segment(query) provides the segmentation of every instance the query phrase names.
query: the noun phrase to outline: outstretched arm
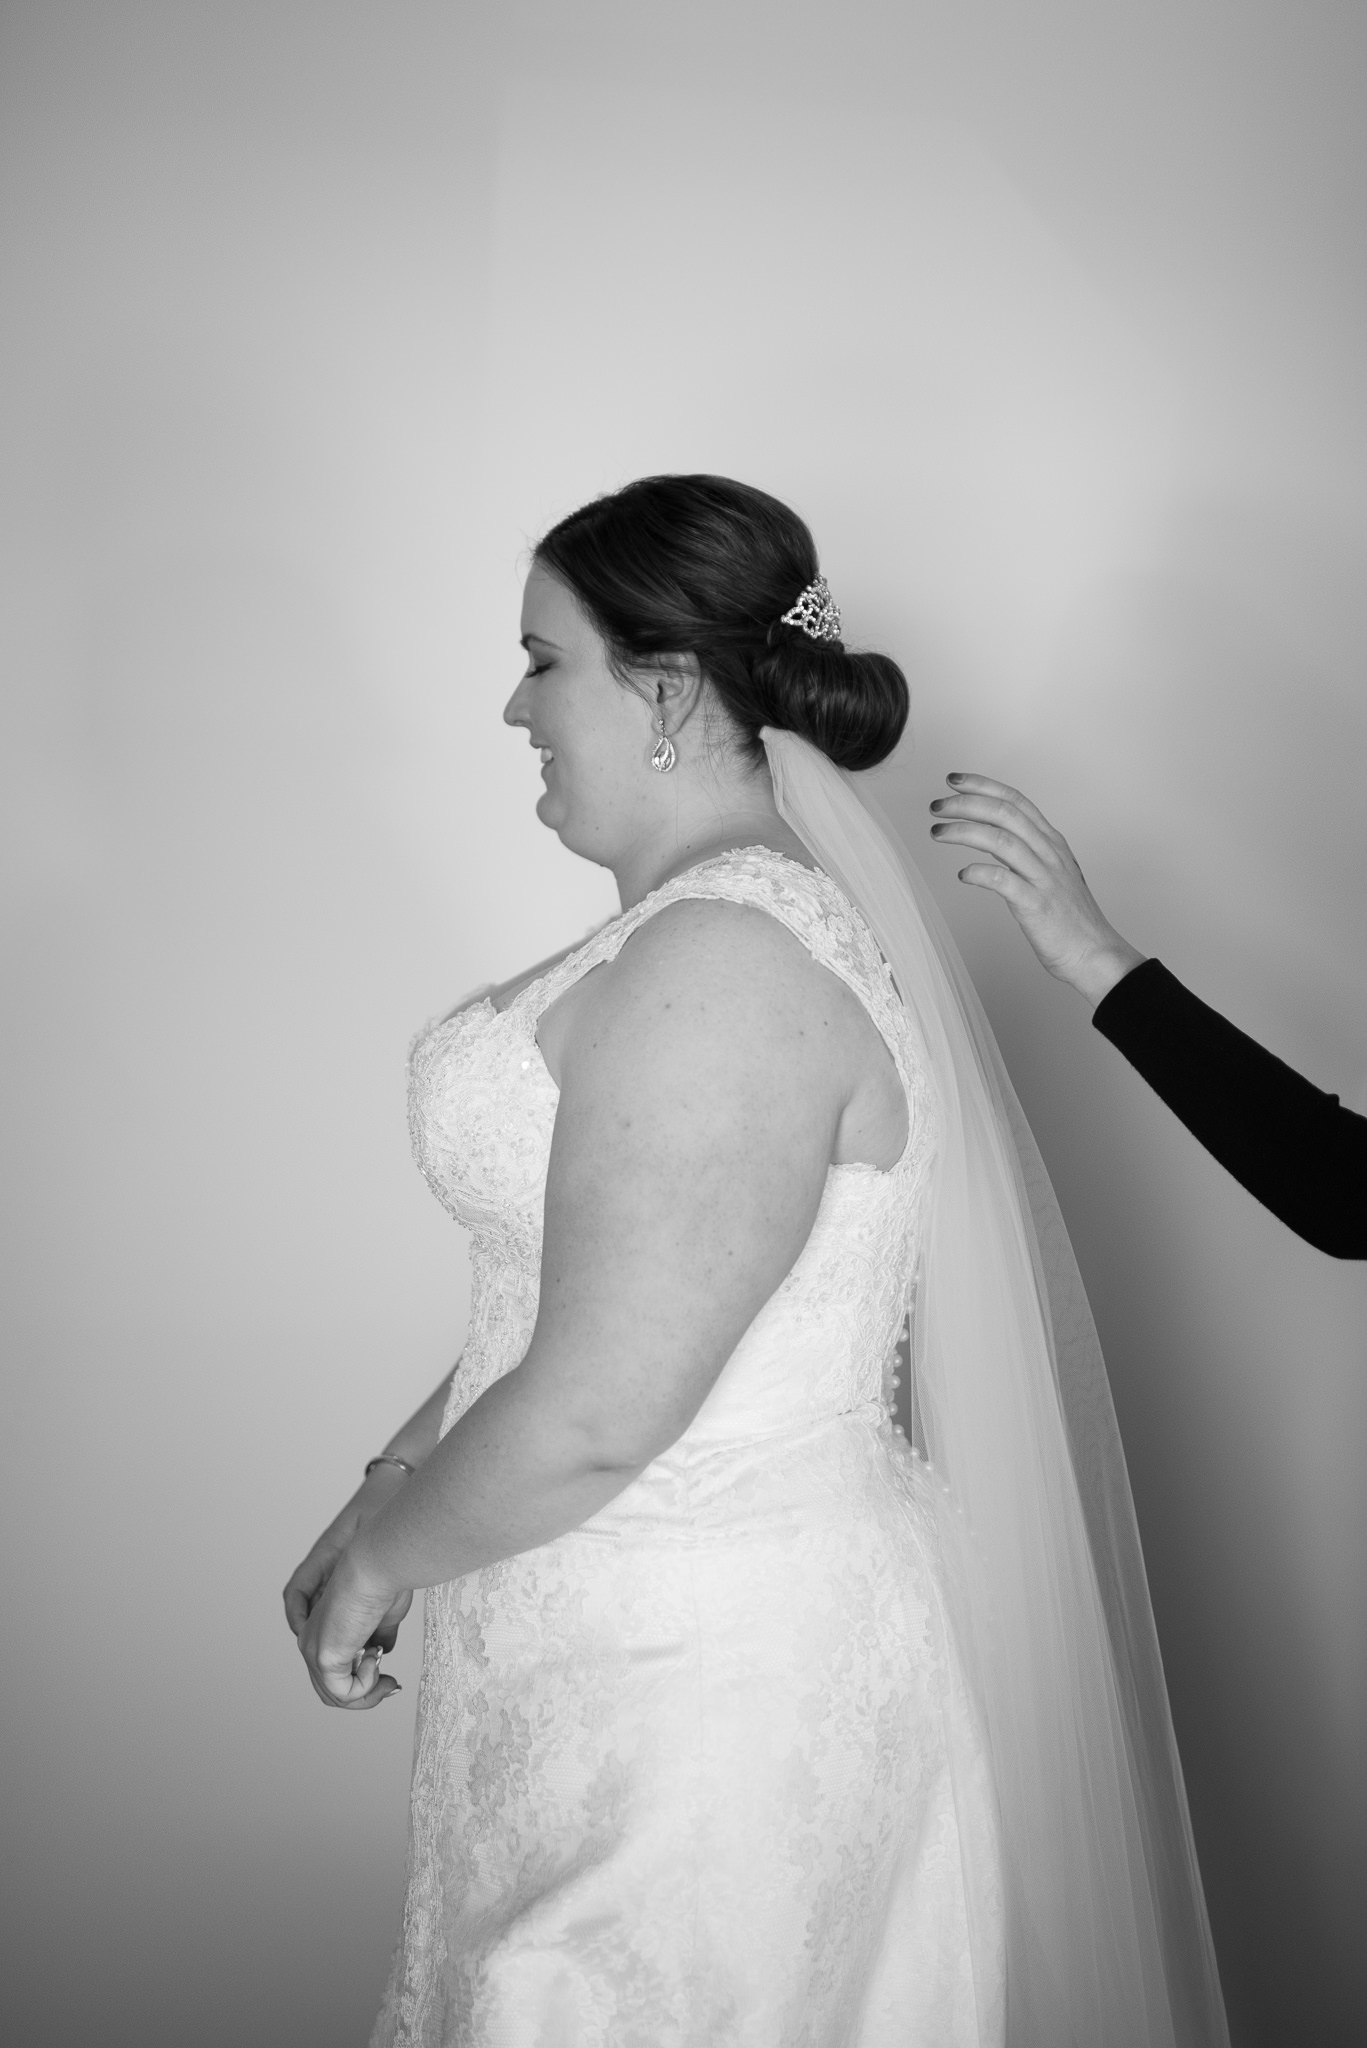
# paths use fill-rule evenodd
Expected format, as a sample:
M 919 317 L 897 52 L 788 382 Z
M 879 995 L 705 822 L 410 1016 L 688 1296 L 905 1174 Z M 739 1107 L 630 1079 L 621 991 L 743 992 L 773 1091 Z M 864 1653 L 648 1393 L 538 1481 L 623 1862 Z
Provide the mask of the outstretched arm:
M 1367 1258 L 1367 1121 L 1321 1091 L 1193 995 L 1155 959 L 1146 959 L 1114 930 L 1094 900 L 1068 844 L 1027 798 L 1009 786 L 975 774 L 949 777 L 955 795 L 933 803 L 932 837 L 990 856 L 959 871 L 964 883 L 993 890 L 1007 902 L 1036 955 L 1050 972 L 1079 990 L 1093 1006 L 1095 1027 L 1114 1043 L 1194 1135 L 1252 1195 L 1309 1243 L 1335 1257 Z

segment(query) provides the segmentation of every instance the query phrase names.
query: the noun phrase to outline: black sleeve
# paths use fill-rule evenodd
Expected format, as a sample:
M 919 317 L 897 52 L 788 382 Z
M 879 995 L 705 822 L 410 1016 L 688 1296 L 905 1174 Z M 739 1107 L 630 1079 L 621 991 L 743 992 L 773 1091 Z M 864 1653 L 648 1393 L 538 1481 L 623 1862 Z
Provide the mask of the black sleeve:
M 1252 1194 L 1302 1238 L 1338 1258 L 1367 1258 L 1367 1119 L 1343 1107 L 1336 1096 L 1322 1092 L 1194 996 L 1154 958 L 1131 970 L 1096 1006 L 1093 1024 L 1119 1049 L 1202 1144 Z

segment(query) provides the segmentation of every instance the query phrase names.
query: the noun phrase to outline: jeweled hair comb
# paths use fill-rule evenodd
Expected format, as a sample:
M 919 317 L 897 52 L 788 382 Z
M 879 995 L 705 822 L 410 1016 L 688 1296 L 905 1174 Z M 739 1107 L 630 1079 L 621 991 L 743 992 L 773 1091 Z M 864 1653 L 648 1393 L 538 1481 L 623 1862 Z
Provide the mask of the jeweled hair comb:
M 794 605 L 782 615 L 781 623 L 796 626 L 813 639 L 823 641 L 838 641 L 841 636 L 841 614 L 823 574 L 818 576 L 802 592 Z

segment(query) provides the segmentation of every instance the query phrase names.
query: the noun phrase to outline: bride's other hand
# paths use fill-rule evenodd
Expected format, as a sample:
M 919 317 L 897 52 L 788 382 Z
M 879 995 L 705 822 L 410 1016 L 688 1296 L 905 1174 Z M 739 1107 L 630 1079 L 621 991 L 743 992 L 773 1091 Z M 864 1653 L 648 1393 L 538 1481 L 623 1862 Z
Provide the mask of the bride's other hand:
M 397 1592 L 367 1573 L 352 1554 L 346 1552 L 335 1565 L 320 1596 L 315 1601 L 297 1639 L 315 1691 L 325 1704 L 349 1710 L 369 1710 L 400 1689 L 396 1680 L 378 1670 L 381 1652 L 392 1645 L 399 1619 L 411 1603 L 411 1591 Z
M 1075 989 L 1093 1006 L 1145 956 L 1125 940 L 1107 920 L 1090 891 L 1068 843 L 1027 797 L 1012 787 L 983 775 L 962 773 L 947 777 L 954 793 L 930 804 L 936 819 L 930 833 L 938 842 L 966 846 L 991 857 L 959 870 L 959 879 L 968 885 L 992 890 L 1006 901 L 1042 966 Z
M 330 1525 L 325 1529 L 292 1574 L 283 1591 L 286 1621 L 296 1639 L 300 1636 L 342 1556 L 358 1530 L 375 1515 L 406 1482 L 406 1475 L 392 1464 L 377 1465 Z M 413 1598 L 409 1592 L 387 1617 L 377 1639 L 385 1652 L 393 1649 L 400 1623 Z

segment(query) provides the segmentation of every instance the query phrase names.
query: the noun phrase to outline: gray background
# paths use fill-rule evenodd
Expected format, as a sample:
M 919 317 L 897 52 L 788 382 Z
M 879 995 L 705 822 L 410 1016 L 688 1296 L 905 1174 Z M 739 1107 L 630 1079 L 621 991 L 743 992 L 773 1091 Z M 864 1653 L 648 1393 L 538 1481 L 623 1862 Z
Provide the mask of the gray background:
M 460 1342 L 465 1254 L 408 1161 L 401 1062 L 412 1030 L 471 986 L 542 956 L 615 907 L 608 877 L 574 862 L 534 821 L 535 761 L 497 719 L 515 677 L 518 565 L 529 535 L 587 494 L 652 468 L 719 468 L 788 496 L 811 520 L 852 637 L 895 651 L 914 678 L 914 739 L 882 781 L 953 917 L 1061 1192 L 1112 1367 L 1238 2048 L 1361 2038 L 1364 1846 L 1364 1276 L 1299 1244 L 1227 1181 L 1031 961 L 999 906 L 955 888 L 952 858 L 923 841 L 924 805 L 949 768 L 982 768 L 1025 786 L 1068 833 L 1116 922 L 1318 1082 L 1367 1110 L 1363 940 L 1367 455 L 1363 10 L 1355 4 L 714 4 L 68 5 L 9 4 L 0 27 L 5 921 L 6 1397 L 6 2027 L 29 2047 L 363 2043 L 397 1922 L 417 1641 L 409 1623 L 402 1699 L 375 1717 L 328 1716 L 313 1700 L 277 1611 L 287 1571 Z

